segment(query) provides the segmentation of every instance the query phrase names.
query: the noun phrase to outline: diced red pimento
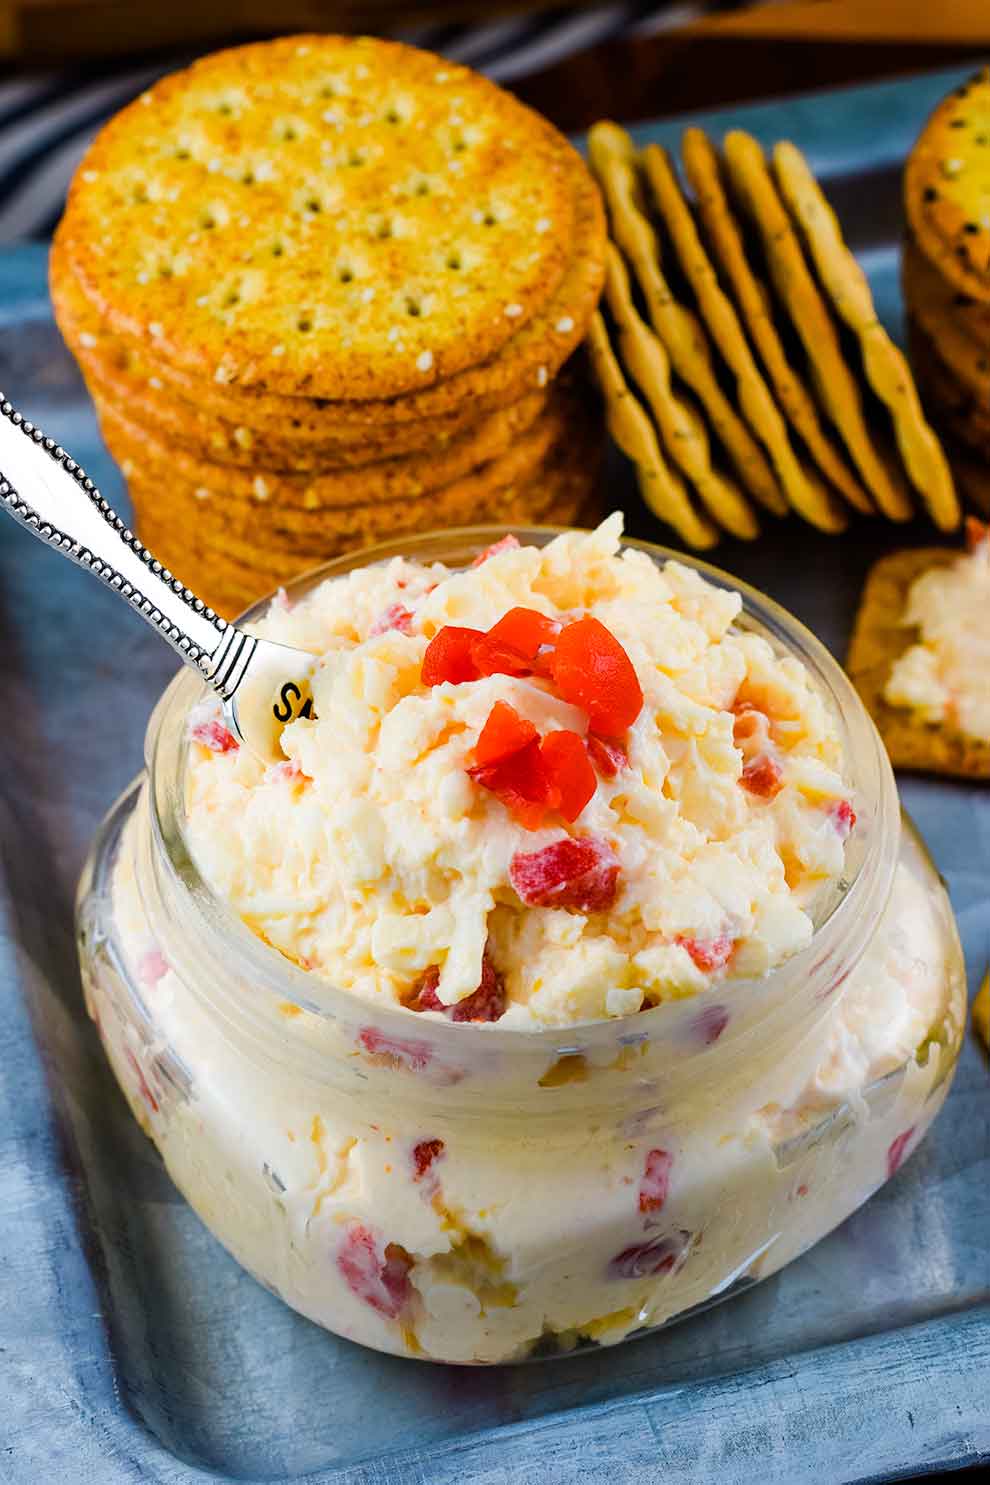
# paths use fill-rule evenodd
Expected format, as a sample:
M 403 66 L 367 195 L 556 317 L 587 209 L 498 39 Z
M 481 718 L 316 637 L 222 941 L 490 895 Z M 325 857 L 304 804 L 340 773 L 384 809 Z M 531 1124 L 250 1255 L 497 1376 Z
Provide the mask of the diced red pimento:
M 897 1172 L 906 1157 L 908 1146 L 916 1129 L 912 1126 L 892 1140 L 887 1152 L 886 1162 L 887 1178 L 891 1179 Z
M 473 559 L 471 566 L 475 568 L 480 566 L 494 556 L 502 552 L 519 548 L 520 542 L 516 536 L 508 534 L 491 545 Z
M 460 684 L 478 679 L 479 673 L 471 655 L 471 648 L 475 641 L 483 637 L 482 631 L 462 626 L 443 626 L 430 642 L 424 655 L 421 672 L 422 683 L 430 687 L 444 683 Z
M 986 523 L 971 515 L 967 515 L 965 523 L 965 531 L 967 550 L 972 554 L 981 543 L 987 543 L 990 547 L 990 523 Z
M 568 821 L 573 823 L 593 796 L 597 787 L 597 780 L 583 738 L 573 731 L 562 729 L 548 733 L 541 743 L 541 755 L 548 774 L 559 796 L 558 811 Z
M 532 674 L 532 662 L 506 643 L 495 638 L 488 632 L 472 643 L 471 650 L 471 658 L 479 676 L 488 676 L 496 674 L 505 674 L 513 676 L 527 676 Z
M 524 658 L 531 661 L 543 646 L 553 646 L 562 627 L 561 623 L 535 610 L 523 607 L 515 607 L 507 612 L 488 632 L 488 639 L 507 646 Z
M 143 954 L 138 966 L 138 977 L 140 982 L 148 988 L 152 988 L 169 973 L 169 965 L 160 949 L 152 948 Z
M 500 700 L 495 703 L 475 746 L 474 752 L 475 768 L 486 767 L 500 763 L 538 738 L 537 730 L 533 723 L 521 716 L 510 704 Z
M 535 738 L 526 745 L 497 764 L 470 768 L 467 772 L 475 782 L 493 792 L 524 828 L 536 831 L 542 825 L 545 814 L 559 806 L 560 796 L 548 773 L 539 741 Z
M 643 1213 L 652 1213 L 661 1210 L 668 1196 L 673 1157 L 669 1152 L 661 1149 L 652 1149 L 646 1156 L 644 1174 L 640 1184 L 638 1199 L 639 1210 Z
M 381 1058 L 394 1065 L 400 1065 L 412 1071 L 422 1071 L 428 1064 L 431 1058 L 431 1051 L 429 1047 L 421 1043 L 388 1037 L 373 1027 L 363 1027 L 358 1034 L 358 1041 L 363 1050 L 371 1056 Z
M 597 619 L 586 616 L 564 627 L 557 638 L 552 659 L 552 675 L 562 698 L 586 711 L 591 731 L 608 738 L 622 736 L 637 718 L 643 706 L 643 694 L 634 668 L 624 648 L 610 631 Z
M 411 632 L 413 613 L 403 603 L 393 602 L 373 624 L 369 632 L 370 637 L 378 636 L 392 630 L 396 630 L 407 635 Z
M 741 786 L 754 796 L 771 800 L 778 794 L 783 786 L 781 767 L 770 754 L 762 754 L 745 763 L 740 779 Z
M 628 767 L 629 761 L 625 747 L 617 741 L 602 738 L 590 733 L 586 740 L 588 753 L 594 765 L 603 778 L 610 779 L 615 778 L 619 772 Z
M 535 852 L 514 854 L 509 869 L 510 883 L 526 906 L 572 908 L 584 913 L 607 911 L 614 904 L 620 867 L 614 851 L 607 841 L 595 837 L 565 838 Z
M 443 1155 L 445 1148 L 444 1141 L 438 1138 L 419 1141 L 412 1150 L 413 1180 L 419 1182 L 430 1173 L 434 1162 Z
M 239 743 L 226 726 L 216 719 L 210 719 L 196 724 L 189 730 L 192 739 L 215 753 L 222 754 L 239 749 Z
M 611 1260 L 608 1267 L 609 1276 L 618 1279 L 633 1279 L 657 1276 L 671 1271 L 682 1255 L 690 1235 L 681 1233 L 656 1238 L 652 1242 L 634 1245 L 624 1250 Z
M 384 1245 L 372 1229 L 357 1221 L 347 1223 L 337 1257 L 337 1268 L 353 1293 L 380 1314 L 389 1319 L 397 1319 L 410 1300 L 412 1291 L 409 1273 L 413 1260 L 399 1245 L 391 1243 Z
M 731 957 L 735 946 L 735 941 L 731 935 L 724 933 L 703 941 L 690 936 L 678 936 L 676 940 L 688 953 L 698 969 L 707 973 L 713 973 L 723 969 Z
M 441 1001 L 437 993 L 440 976 L 439 966 L 432 965 L 427 968 L 411 1006 L 415 1011 L 434 1011 L 444 1013 L 454 1022 L 474 1022 L 493 1023 L 501 1018 L 507 1007 L 507 997 L 504 980 L 495 967 L 486 948 L 483 958 L 481 980 L 477 989 L 456 1004 L 448 1006 Z
M 856 824 L 857 816 L 849 801 L 844 799 L 831 802 L 827 812 L 834 825 L 841 839 L 845 840 L 851 833 Z

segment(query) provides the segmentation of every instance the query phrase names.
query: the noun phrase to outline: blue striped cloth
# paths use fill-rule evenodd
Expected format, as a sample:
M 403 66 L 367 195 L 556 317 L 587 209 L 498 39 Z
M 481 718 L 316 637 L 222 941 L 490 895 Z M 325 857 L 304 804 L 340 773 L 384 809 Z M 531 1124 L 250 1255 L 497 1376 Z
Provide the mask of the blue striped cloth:
M 69 180 L 94 134 L 108 118 L 163 74 L 187 63 L 194 55 L 191 51 L 125 70 L 113 71 L 96 67 L 0 82 L 0 244 L 49 237 L 58 221 Z M 507 85 L 544 70 L 589 47 L 623 36 L 649 35 L 681 25 L 707 11 L 735 6 L 740 0 L 690 0 L 686 3 L 637 0 L 576 10 L 564 7 L 542 10 L 474 26 L 436 26 L 395 33 L 401 38 L 477 69 Z

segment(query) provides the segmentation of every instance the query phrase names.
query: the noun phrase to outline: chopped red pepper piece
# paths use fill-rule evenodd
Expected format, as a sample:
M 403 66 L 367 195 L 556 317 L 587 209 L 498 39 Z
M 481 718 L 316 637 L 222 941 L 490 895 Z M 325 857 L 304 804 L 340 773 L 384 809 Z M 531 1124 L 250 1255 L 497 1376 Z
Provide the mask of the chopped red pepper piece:
M 405 1067 L 411 1071 L 422 1071 L 428 1064 L 431 1058 L 431 1049 L 422 1043 L 389 1037 L 373 1027 L 363 1027 L 358 1034 L 358 1041 L 363 1050 L 371 1057 L 381 1058 L 385 1064 Z
M 403 604 L 396 602 L 388 607 L 372 626 L 369 632 L 369 637 L 374 637 L 392 630 L 397 630 L 405 634 L 410 634 L 413 616 L 412 612 Z
M 971 554 L 983 542 L 990 544 L 990 523 L 984 523 L 976 517 L 968 515 L 965 522 L 965 532 L 967 549 Z
M 596 791 L 597 781 L 584 741 L 577 733 L 569 730 L 557 730 L 546 734 L 541 745 L 541 755 L 552 782 L 559 794 L 559 812 L 570 822 L 575 821 Z
M 421 673 L 422 684 L 431 687 L 445 682 L 460 684 L 477 679 L 480 674 L 471 657 L 471 647 L 476 640 L 484 637 L 480 630 L 459 626 L 444 626 L 431 640 L 424 655 Z
M 521 716 L 510 704 L 500 700 L 495 703 L 481 732 L 474 750 L 475 767 L 483 767 L 499 763 L 538 738 L 537 728 L 531 722 Z
M 643 1177 L 640 1184 L 638 1202 L 640 1211 L 644 1213 L 655 1212 L 661 1210 L 669 1192 L 670 1176 L 673 1163 L 673 1155 L 662 1149 L 655 1149 L 648 1152 L 646 1157 Z
M 413 1180 L 419 1182 L 429 1172 L 435 1160 L 439 1159 L 444 1154 L 445 1144 L 439 1137 L 418 1142 L 413 1148 L 412 1157 L 414 1173 Z
M 725 967 L 731 957 L 736 942 L 728 933 L 723 933 L 710 940 L 699 940 L 689 936 L 678 936 L 676 942 L 685 948 L 696 966 L 704 972 L 714 972 Z
M 577 909 L 585 913 L 608 910 L 614 902 L 620 865 L 607 841 L 593 837 L 565 838 L 532 853 L 515 853 L 509 868 L 510 883 L 526 905 Z
M 473 559 L 471 566 L 478 567 L 494 556 L 501 552 L 518 548 L 521 544 L 514 534 L 508 534 L 487 548 Z
M 508 674 L 514 676 L 524 676 L 532 673 L 532 663 L 512 647 L 488 634 L 484 634 L 472 643 L 470 653 L 471 659 L 478 675 Z
M 740 780 L 742 787 L 756 796 L 768 799 L 773 799 L 782 787 L 782 771 L 779 764 L 768 754 L 761 754 L 745 764 Z
M 562 697 L 587 712 L 591 730 L 608 738 L 624 734 L 642 710 L 643 695 L 635 670 L 624 648 L 605 626 L 590 615 L 566 626 L 558 636 L 552 660 L 553 678 Z
M 510 648 L 528 660 L 532 660 L 543 645 L 553 645 L 561 629 L 561 623 L 535 610 L 523 607 L 515 607 L 509 611 L 488 630 L 488 638 Z
M 190 733 L 191 738 L 215 753 L 223 754 L 238 749 L 239 743 L 233 735 L 222 723 L 214 718 L 197 724 L 192 727 Z
M 481 982 L 476 990 L 453 1006 L 446 1006 L 437 995 L 440 973 L 439 966 L 431 965 L 426 970 L 416 996 L 409 1007 L 416 1011 L 436 1011 L 444 1013 L 454 1022 L 496 1022 L 504 1014 L 507 1006 L 507 998 L 504 980 L 495 968 L 486 947 L 483 958 Z
M 888 1149 L 886 1162 L 887 1172 L 887 1178 L 891 1179 L 896 1173 L 906 1157 L 907 1149 L 915 1130 L 915 1126 L 911 1126 L 896 1137 L 891 1143 Z
M 546 812 L 559 806 L 560 795 L 547 770 L 538 740 L 535 736 L 531 742 L 498 763 L 470 768 L 467 772 L 478 784 L 494 792 L 524 828 L 534 830 L 539 828 Z
M 832 803 L 829 807 L 827 812 L 834 824 L 837 832 L 843 840 L 850 835 L 856 823 L 857 816 L 848 800 L 842 799 Z
M 386 1318 L 397 1319 L 411 1297 L 412 1288 L 408 1275 L 413 1262 L 408 1253 L 397 1244 L 391 1243 L 383 1246 L 379 1237 L 369 1228 L 357 1221 L 351 1221 L 347 1226 L 337 1257 L 337 1268 L 353 1293 Z
M 620 743 L 589 734 L 586 740 L 588 753 L 593 763 L 603 778 L 610 779 L 616 777 L 619 772 L 627 767 L 629 762 L 626 750 Z

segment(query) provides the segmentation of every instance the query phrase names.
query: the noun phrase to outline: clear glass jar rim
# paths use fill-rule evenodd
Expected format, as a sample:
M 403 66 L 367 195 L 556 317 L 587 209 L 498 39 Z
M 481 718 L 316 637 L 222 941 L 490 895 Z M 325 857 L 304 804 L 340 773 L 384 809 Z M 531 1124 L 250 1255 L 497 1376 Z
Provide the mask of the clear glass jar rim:
M 741 595 L 744 617 L 808 666 L 830 704 L 839 727 L 861 827 L 851 835 L 842 887 L 817 926 L 809 945 L 760 980 L 732 980 L 731 995 L 769 981 L 782 970 L 798 982 L 836 952 L 846 926 L 866 910 L 875 922 L 887 899 L 893 877 L 893 843 L 899 829 L 899 805 L 893 773 L 878 734 L 849 678 L 824 645 L 796 618 L 771 599 L 726 572 L 685 553 L 640 540 L 624 539 L 621 548 L 641 551 L 661 565 L 671 560 L 691 568 L 715 585 Z M 308 1012 L 356 1027 L 373 1017 L 400 1036 L 410 1028 L 409 1011 L 399 1006 L 372 1004 L 319 977 L 319 1003 L 312 998 L 313 976 L 258 938 L 201 876 L 185 837 L 184 776 L 188 709 L 204 691 L 193 673 L 182 671 L 166 688 L 148 723 L 145 754 L 150 781 L 149 801 L 153 835 L 175 888 L 188 894 L 198 926 L 207 937 L 220 935 L 227 957 L 236 952 L 251 982 L 253 1005 L 238 1000 L 238 1011 L 284 1028 L 278 1007 L 288 1002 Z M 436 531 L 363 548 L 313 568 L 287 585 L 289 593 L 303 594 L 325 580 L 399 556 L 457 566 L 509 533 L 525 544 L 544 545 L 573 527 L 484 525 Z M 430 1019 L 429 1033 L 467 1051 L 471 1045 L 492 1047 L 492 1041 L 566 1053 L 570 1038 L 579 1038 L 580 1050 L 593 1050 L 597 1039 L 614 1043 L 621 1021 L 603 1020 L 531 1029 Z M 634 1017 L 636 1041 L 659 1033 L 667 1002 Z M 273 595 L 269 594 L 240 616 L 240 623 L 254 623 L 266 612 Z M 704 1006 L 708 990 L 694 999 Z M 878 877 L 885 860 L 889 869 Z

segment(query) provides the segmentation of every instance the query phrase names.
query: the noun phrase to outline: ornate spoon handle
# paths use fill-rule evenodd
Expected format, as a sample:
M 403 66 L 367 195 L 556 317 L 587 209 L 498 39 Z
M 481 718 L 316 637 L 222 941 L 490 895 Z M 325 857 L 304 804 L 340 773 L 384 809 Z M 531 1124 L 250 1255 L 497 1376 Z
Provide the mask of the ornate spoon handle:
M 157 560 L 116 514 L 70 454 L 22 416 L 0 392 L 0 506 L 41 540 L 92 573 L 131 604 L 220 695 L 238 733 L 244 733 L 235 699 L 247 676 L 259 681 L 264 671 L 265 712 L 261 728 L 248 726 L 247 741 L 265 756 L 276 755 L 280 726 L 300 713 L 297 704 L 272 709 L 270 701 L 288 681 L 303 680 L 312 666 L 312 656 L 258 639 L 220 617 Z M 289 685 L 290 700 L 304 699 L 309 688 Z M 260 700 L 258 686 L 253 686 L 252 704 Z

